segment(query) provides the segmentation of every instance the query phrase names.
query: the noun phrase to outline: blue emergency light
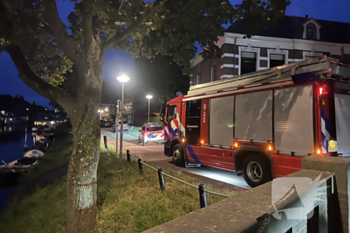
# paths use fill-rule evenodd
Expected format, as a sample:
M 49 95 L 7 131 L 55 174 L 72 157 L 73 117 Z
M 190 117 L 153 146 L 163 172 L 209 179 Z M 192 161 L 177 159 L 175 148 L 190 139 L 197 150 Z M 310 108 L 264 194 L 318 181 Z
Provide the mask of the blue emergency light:
M 314 81 L 318 81 L 320 80 L 319 76 L 318 76 L 314 73 L 312 72 L 308 72 L 310 73 L 305 73 L 299 74 L 292 76 L 293 81 L 295 84 L 309 82 Z

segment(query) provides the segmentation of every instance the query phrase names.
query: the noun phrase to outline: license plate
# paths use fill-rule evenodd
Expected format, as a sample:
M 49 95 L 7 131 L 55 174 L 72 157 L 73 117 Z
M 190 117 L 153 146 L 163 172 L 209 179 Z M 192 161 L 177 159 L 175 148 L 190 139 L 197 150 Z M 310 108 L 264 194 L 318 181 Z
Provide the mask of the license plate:
M 328 152 L 336 152 L 337 150 L 337 141 L 331 140 L 329 140 L 328 143 Z

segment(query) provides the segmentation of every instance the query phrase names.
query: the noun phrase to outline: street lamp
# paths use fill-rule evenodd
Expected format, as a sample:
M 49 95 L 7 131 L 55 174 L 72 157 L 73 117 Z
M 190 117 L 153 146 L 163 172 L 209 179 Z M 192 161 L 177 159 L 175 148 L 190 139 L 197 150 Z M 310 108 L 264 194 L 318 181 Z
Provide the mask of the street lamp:
M 151 95 L 146 95 L 146 97 L 148 100 L 148 124 L 150 121 L 150 100 L 154 97 Z
M 101 119 L 101 113 L 105 112 L 102 110 L 98 110 L 99 116 L 100 121 Z
M 124 84 L 130 80 L 129 76 L 123 75 L 116 78 L 118 81 L 122 83 L 122 100 L 120 108 L 121 117 L 120 138 L 120 159 L 122 159 L 123 147 L 123 121 L 124 103 Z

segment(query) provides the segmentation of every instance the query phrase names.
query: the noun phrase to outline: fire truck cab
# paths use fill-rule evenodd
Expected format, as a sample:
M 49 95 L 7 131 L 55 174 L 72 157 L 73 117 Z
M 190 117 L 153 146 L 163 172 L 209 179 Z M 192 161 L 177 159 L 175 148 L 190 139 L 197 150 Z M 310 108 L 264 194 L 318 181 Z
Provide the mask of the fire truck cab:
M 301 170 L 301 161 L 303 157 L 315 154 L 322 156 L 335 156 L 350 157 L 350 66 L 338 63 L 326 57 L 319 57 L 300 62 L 273 68 L 244 75 L 231 79 L 224 79 L 191 87 L 187 95 L 178 94 L 167 102 L 161 110 L 160 116 L 165 125 L 165 136 L 164 155 L 172 157 L 177 165 L 190 167 L 202 165 L 235 171 L 242 171 L 244 178 L 249 185 L 254 187 L 279 177 Z

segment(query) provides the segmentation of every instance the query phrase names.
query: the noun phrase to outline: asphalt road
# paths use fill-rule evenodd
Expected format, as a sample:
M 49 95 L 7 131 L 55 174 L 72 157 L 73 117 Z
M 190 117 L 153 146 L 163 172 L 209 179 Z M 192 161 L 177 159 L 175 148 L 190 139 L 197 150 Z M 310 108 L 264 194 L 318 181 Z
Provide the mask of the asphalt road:
M 203 166 L 198 168 L 187 168 L 179 167 L 172 163 L 172 159 L 165 156 L 163 152 L 163 145 L 150 144 L 143 146 L 138 143 L 138 139 L 137 132 L 128 133 L 124 132 L 123 136 L 124 140 L 123 145 L 124 150 L 129 150 L 131 154 L 139 155 L 144 161 L 152 162 L 159 166 L 163 168 L 168 168 L 174 170 L 179 170 L 183 172 L 195 175 L 199 177 L 204 177 L 208 180 L 218 181 L 223 184 L 219 186 L 225 186 L 225 183 L 227 188 L 232 185 L 233 186 L 245 189 L 250 189 L 251 187 L 245 182 L 243 177 L 237 175 L 237 173 L 230 171 Z M 101 135 L 108 137 L 108 144 L 114 147 L 115 143 L 116 134 L 109 129 L 101 129 Z M 235 189 L 231 187 L 230 189 Z

